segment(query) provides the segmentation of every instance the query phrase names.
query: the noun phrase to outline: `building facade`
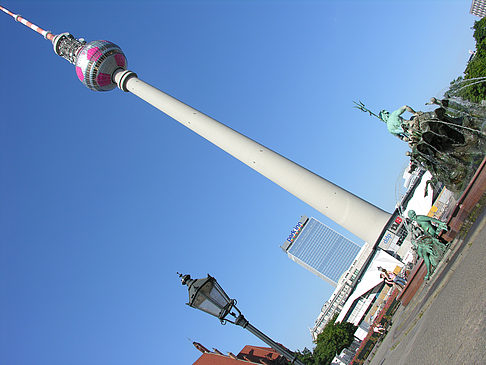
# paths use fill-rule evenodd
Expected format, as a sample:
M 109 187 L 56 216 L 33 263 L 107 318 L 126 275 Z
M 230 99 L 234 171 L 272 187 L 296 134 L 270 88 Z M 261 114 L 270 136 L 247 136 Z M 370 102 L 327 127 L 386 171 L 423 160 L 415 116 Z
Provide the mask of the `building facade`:
M 303 216 L 291 232 L 288 238 L 281 247 L 291 259 L 332 285 L 336 287 L 339 279 L 344 272 L 349 269 L 360 249 L 360 246 L 325 225 L 314 218 L 308 218 Z
M 270 365 L 288 365 L 289 363 L 287 359 L 271 348 L 265 347 L 247 345 L 236 355 L 230 352 L 225 354 L 214 348 L 212 352 L 199 343 L 193 341 L 193 345 L 203 354 L 192 365 L 249 365 L 253 364 Z
M 470 13 L 479 17 L 482 18 L 485 16 L 486 16 L 486 1 L 484 0 L 473 0 L 471 5 L 470 12 Z
M 368 243 L 365 243 L 356 257 L 352 264 L 339 279 L 337 287 L 328 300 L 323 306 L 320 313 L 315 321 L 315 325 L 310 330 L 313 340 L 317 339 L 318 334 L 322 332 L 326 324 L 336 315 L 340 314 L 341 311 L 353 288 L 356 284 L 356 280 L 362 268 L 369 258 L 372 251 L 372 245 Z

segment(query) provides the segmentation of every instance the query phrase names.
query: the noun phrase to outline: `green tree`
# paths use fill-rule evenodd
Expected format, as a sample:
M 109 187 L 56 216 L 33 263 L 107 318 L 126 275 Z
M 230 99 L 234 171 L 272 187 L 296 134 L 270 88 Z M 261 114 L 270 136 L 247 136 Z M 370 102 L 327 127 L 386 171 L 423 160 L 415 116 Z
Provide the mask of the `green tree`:
M 352 343 L 354 338 L 354 332 L 356 331 L 357 327 L 348 322 L 340 323 L 342 322 L 335 322 L 337 315 L 333 319 L 328 322 L 321 333 L 317 337 L 315 343 L 316 345 L 311 355 L 309 350 L 305 349 L 303 352 L 299 352 L 299 359 L 308 365 L 325 365 L 330 364 L 333 358 Z
M 468 64 L 464 72 L 464 78 L 460 77 L 452 82 L 446 96 L 452 96 L 456 95 L 468 100 L 475 102 L 479 102 L 486 99 L 486 82 L 477 79 L 486 76 L 486 18 L 482 18 L 481 20 L 475 22 L 474 27 L 474 37 L 476 41 L 476 49 L 475 54 Z M 473 79 L 469 82 L 467 82 L 468 79 Z
M 307 365 L 311 365 L 314 364 L 313 355 L 313 353 L 306 347 L 301 351 L 297 351 L 298 358 L 305 364 Z

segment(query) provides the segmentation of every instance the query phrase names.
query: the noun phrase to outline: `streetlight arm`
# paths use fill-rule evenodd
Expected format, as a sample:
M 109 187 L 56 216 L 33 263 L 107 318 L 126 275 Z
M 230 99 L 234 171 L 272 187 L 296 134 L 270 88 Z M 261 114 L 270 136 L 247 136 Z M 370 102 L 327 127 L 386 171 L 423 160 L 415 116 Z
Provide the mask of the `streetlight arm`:
M 246 329 L 250 332 L 268 345 L 282 355 L 288 360 L 289 360 L 291 364 L 301 365 L 305 365 L 299 360 L 297 358 L 296 354 L 290 351 L 283 346 L 277 343 L 263 333 L 252 325 L 249 322 L 243 315 L 239 315 L 234 323 Z

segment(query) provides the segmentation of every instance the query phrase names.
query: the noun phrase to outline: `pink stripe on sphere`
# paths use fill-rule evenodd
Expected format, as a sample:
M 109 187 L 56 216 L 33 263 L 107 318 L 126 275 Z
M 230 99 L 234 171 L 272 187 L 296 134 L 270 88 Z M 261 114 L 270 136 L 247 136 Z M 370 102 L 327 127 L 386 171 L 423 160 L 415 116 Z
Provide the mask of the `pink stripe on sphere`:
M 121 67 L 125 67 L 126 61 L 124 55 L 120 54 L 117 54 L 114 56 L 116 61 L 117 65 Z
M 77 75 L 80 81 L 83 81 L 84 80 L 84 76 L 82 71 L 80 67 L 77 66 L 75 69 Z
M 109 74 L 103 73 L 99 73 L 96 79 L 98 85 L 103 86 L 109 85 L 111 82 L 111 77 Z
M 101 56 L 101 52 L 100 52 L 98 47 L 93 47 L 87 51 L 87 58 L 90 60 L 95 61 Z

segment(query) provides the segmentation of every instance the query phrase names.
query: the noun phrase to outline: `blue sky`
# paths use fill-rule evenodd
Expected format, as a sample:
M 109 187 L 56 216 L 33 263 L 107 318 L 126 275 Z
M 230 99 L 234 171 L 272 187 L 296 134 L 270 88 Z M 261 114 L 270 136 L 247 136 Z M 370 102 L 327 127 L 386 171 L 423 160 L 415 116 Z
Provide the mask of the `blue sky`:
M 201 277 L 209 273 L 216 277 L 253 325 L 293 350 L 312 346 L 309 329 L 334 288 L 288 259 L 279 247 L 302 215 L 313 216 L 348 236 L 342 229 L 277 186 L 141 100 L 118 89 L 104 94 L 90 91 L 78 81 L 73 66 L 53 53 L 51 44 L 4 13 L 0 13 L 0 107 L 0 250 L 0 362 L 7 364 L 192 364 L 200 354 L 190 342 L 237 353 L 245 344 L 262 344 L 243 329 L 229 325 L 224 327 L 214 318 L 186 306 L 187 290 L 181 286 L 176 271 Z M 2 5 L 56 34 L 67 31 L 86 40 L 107 39 L 121 46 L 127 56 L 129 67 L 144 80 L 378 206 L 392 212 L 402 181 L 407 145 L 387 133 L 385 125 L 352 108 L 354 100 L 361 100 L 373 110 L 394 109 L 406 104 L 420 110 L 431 96 L 440 96 L 453 78 L 461 75 L 474 44 L 471 27 L 476 18 L 469 14 L 470 1 L 164 1 L 44 2 L 2 1 Z

